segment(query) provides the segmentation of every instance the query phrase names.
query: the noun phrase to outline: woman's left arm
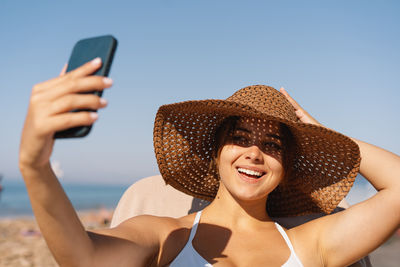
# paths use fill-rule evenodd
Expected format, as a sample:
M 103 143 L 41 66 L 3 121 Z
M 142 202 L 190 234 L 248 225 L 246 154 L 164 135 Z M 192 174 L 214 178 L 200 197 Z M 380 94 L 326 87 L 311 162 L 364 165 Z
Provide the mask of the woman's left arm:
M 325 266 L 346 266 L 354 262 L 363 257 L 375 249 L 387 240 L 400 225 L 400 157 L 390 152 L 383 149 L 359 140 L 352 139 L 359 145 L 361 156 L 360 172 L 374 187 L 378 191 L 375 195 L 368 199 L 355 205 L 344 211 L 328 216 L 319 219 L 310 225 L 318 241 L 318 245 L 321 255 L 321 259 Z M 294 106 L 297 115 L 302 122 L 311 123 L 322 126 L 288 95 L 287 92 L 281 89 L 281 91 L 292 104 Z
M 361 158 L 360 173 L 371 183 L 378 192 L 370 198 L 362 202 L 355 205 L 344 211 L 331 216 L 327 216 L 321 221 L 320 246 L 322 254 L 327 266 L 345 266 L 350 263 L 359 259 L 371 252 L 387 240 L 399 226 L 400 222 L 400 157 L 388 151 L 370 144 L 354 139 L 353 140 L 360 146 Z

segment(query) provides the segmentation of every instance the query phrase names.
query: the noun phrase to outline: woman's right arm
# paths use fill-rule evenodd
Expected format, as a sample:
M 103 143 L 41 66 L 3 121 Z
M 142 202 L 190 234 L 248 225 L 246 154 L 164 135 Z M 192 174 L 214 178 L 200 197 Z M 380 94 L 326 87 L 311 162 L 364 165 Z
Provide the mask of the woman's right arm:
M 157 237 L 150 238 L 143 247 L 135 242 L 136 236 L 124 238 L 124 229 L 120 228 L 110 232 L 106 235 L 90 234 L 86 232 L 66 194 L 52 170 L 50 164 L 50 157 L 54 143 L 53 136 L 55 132 L 77 126 L 90 125 L 96 121 L 98 115 L 93 112 L 79 112 L 73 113 L 68 111 L 76 109 L 90 109 L 94 110 L 106 107 L 106 102 L 96 95 L 78 93 L 100 90 L 111 86 L 112 80 L 103 77 L 90 75 L 101 66 L 101 61 L 97 59 L 90 62 L 75 70 L 48 81 L 38 84 L 33 87 L 28 110 L 21 138 L 19 158 L 19 167 L 25 182 L 35 216 L 42 233 L 57 262 L 62 266 L 100 266 L 111 257 L 115 258 L 115 263 L 124 256 L 120 253 L 128 253 L 126 249 L 122 249 L 112 254 L 103 252 L 104 244 L 110 243 L 121 248 L 128 248 L 141 253 L 136 253 L 137 261 L 144 261 L 157 250 Z M 147 228 L 145 223 L 139 224 L 144 232 Z M 107 239 L 111 242 L 103 242 Z

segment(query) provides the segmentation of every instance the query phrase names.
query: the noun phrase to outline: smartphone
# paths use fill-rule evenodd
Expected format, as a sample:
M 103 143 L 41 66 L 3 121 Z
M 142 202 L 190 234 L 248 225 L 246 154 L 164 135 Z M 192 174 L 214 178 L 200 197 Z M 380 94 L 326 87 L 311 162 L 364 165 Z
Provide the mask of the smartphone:
M 100 57 L 102 61 L 102 67 L 93 73 L 93 75 L 104 76 L 108 76 L 112 62 L 117 46 L 117 40 L 111 34 L 79 40 L 74 46 L 69 60 L 66 72 L 71 71 L 90 61 L 96 57 Z M 80 127 L 75 127 L 61 131 L 55 132 L 54 138 L 74 138 L 87 136 L 93 126 L 78 126 Z M 89 93 L 95 94 L 101 97 L 102 95 L 102 91 L 94 91 Z M 70 112 L 91 111 L 97 111 L 95 110 L 74 110 Z

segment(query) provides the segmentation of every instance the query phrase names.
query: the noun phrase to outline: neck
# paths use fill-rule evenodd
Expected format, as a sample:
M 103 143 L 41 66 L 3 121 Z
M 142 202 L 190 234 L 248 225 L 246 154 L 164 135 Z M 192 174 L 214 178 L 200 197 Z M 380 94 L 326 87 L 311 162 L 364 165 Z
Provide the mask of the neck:
M 216 197 L 210 205 L 204 210 L 214 222 L 232 227 L 232 228 L 256 226 L 263 222 L 272 221 L 266 211 L 267 195 L 265 198 L 254 200 L 244 200 L 234 197 L 221 183 Z

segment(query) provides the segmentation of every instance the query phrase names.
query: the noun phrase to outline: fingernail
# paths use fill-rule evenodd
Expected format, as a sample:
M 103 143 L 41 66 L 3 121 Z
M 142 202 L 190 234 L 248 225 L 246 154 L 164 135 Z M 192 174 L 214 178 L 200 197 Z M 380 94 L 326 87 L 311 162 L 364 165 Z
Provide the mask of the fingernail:
M 108 78 L 109 77 L 104 77 L 103 80 L 104 84 L 107 85 L 111 85 L 113 83 L 112 79 Z
M 100 104 L 103 106 L 107 105 L 108 101 L 106 99 L 102 98 L 100 98 Z
M 98 118 L 98 114 L 96 112 L 92 112 L 91 111 L 90 116 L 93 120 L 96 120 Z
M 101 58 L 99 57 L 96 58 L 91 61 L 92 66 L 93 65 L 96 66 L 100 64 L 101 62 Z

